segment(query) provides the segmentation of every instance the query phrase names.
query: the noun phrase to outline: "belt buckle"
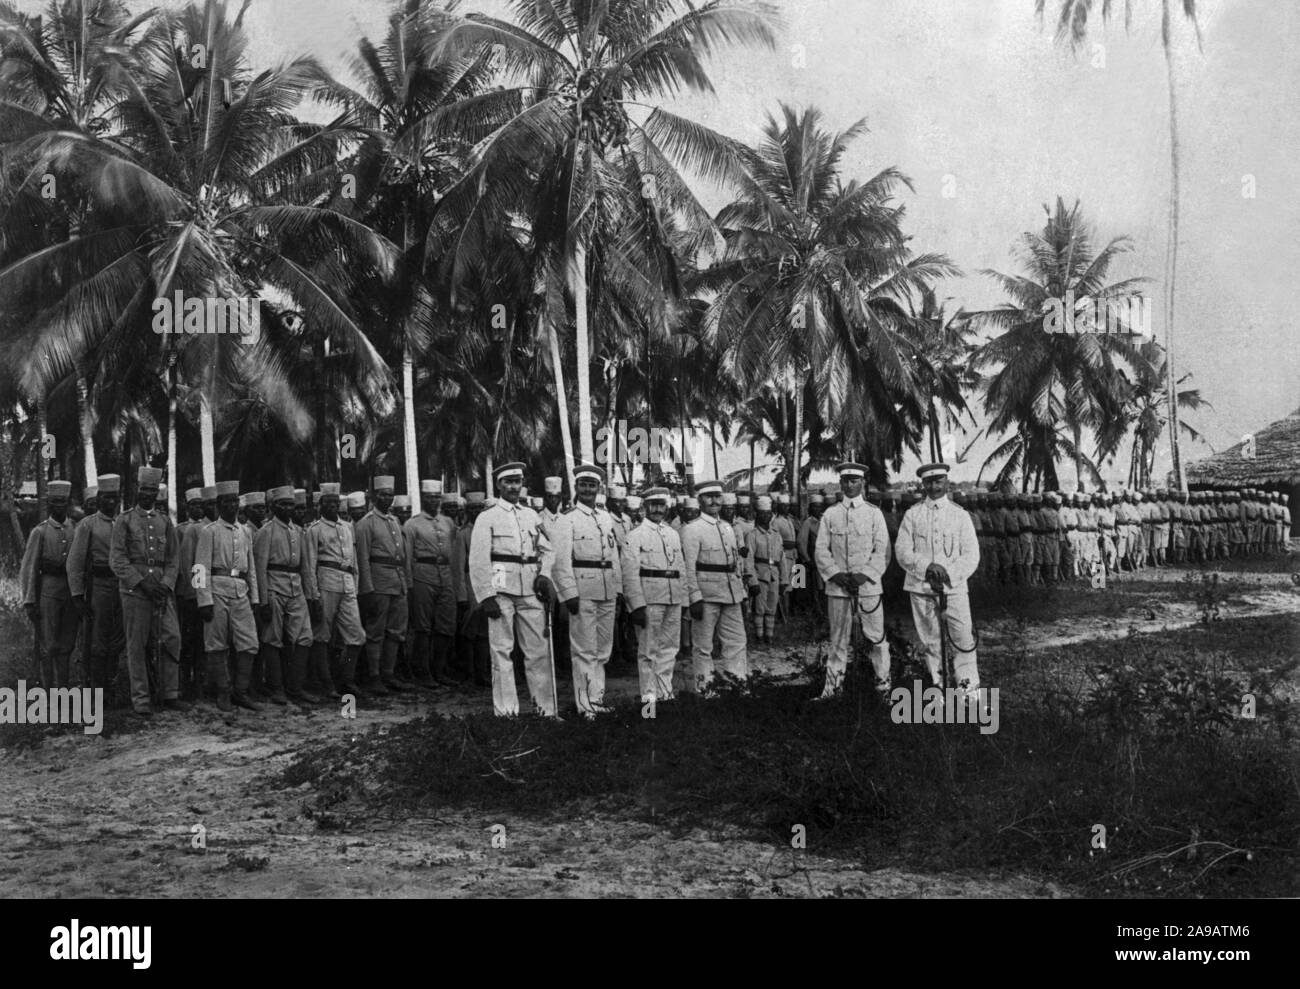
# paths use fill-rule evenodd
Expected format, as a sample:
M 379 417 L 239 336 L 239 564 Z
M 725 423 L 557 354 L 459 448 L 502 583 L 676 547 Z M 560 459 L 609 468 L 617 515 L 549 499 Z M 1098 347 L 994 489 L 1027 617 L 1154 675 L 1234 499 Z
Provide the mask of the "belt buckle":
M 239 569 L 231 568 L 229 576 L 235 578 L 240 577 L 242 573 Z

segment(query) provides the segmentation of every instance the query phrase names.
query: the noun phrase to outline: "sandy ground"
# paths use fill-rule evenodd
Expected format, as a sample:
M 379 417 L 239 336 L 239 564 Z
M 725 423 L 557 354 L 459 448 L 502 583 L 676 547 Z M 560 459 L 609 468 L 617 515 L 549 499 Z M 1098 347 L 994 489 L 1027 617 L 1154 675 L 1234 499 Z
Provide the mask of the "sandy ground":
M 340 718 L 334 708 L 278 709 L 226 719 L 211 708 L 158 716 L 141 732 L 113 737 L 73 735 L 51 737 L 36 749 L 0 749 L 0 897 L 144 896 L 463 897 L 536 896 L 731 897 L 1061 897 L 1070 892 L 1025 876 L 914 875 L 790 849 L 788 835 L 761 843 L 724 829 L 681 833 L 656 825 L 647 807 L 643 820 L 588 815 L 560 820 L 487 818 L 476 812 L 450 812 L 441 819 L 364 820 L 345 833 L 322 831 L 304 810 L 314 784 L 287 791 L 267 784 L 296 754 L 324 741 L 342 741 L 369 727 L 429 714 L 432 696 L 421 692 L 362 707 L 355 722 Z M 1028 650 L 1090 639 L 1187 626 L 1200 620 L 1193 606 L 1164 602 L 1120 620 L 1104 619 L 1026 627 L 1014 621 L 993 621 L 982 626 L 982 649 L 992 652 L 1011 647 Z M 1241 577 L 1245 590 L 1223 608 L 1223 617 L 1300 610 L 1300 597 L 1287 574 L 1257 574 Z M 777 672 L 790 672 L 792 650 L 814 659 L 817 647 L 783 644 L 752 653 L 753 664 Z M 490 704 L 486 693 L 433 694 L 436 710 L 451 716 Z M 614 696 L 633 696 L 636 678 L 626 675 L 610 682 Z

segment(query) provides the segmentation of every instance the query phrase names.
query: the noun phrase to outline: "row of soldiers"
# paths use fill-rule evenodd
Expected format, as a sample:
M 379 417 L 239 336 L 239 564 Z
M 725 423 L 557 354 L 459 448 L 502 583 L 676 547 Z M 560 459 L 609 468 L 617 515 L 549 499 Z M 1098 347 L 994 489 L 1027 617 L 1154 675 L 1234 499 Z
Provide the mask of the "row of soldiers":
M 1058 492 L 1027 494 L 976 493 L 955 499 L 971 514 L 981 544 L 983 564 L 975 579 L 987 583 L 1047 584 L 1105 575 L 1138 572 L 1147 568 L 1287 553 L 1291 522 L 1287 495 L 1256 490 L 1177 492 L 1158 490 L 1065 494 Z

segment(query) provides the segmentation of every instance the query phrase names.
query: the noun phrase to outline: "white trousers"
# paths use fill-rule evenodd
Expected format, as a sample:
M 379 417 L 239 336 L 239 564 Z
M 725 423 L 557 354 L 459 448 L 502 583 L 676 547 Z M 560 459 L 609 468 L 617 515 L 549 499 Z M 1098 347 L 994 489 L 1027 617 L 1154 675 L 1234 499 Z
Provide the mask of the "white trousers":
M 719 635 L 721 646 L 721 658 L 724 671 L 740 679 L 748 679 L 747 644 L 745 627 L 739 603 L 733 604 L 703 602 L 703 618 L 692 622 L 693 668 L 697 690 L 703 690 L 715 674 L 712 651 L 715 628 Z
M 682 606 L 675 604 L 646 604 L 645 609 L 646 626 L 637 629 L 638 651 L 638 670 L 642 702 L 673 699 L 673 679 L 681 632 Z
M 823 697 L 833 696 L 842 689 L 848 665 L 854 615 L 853 598 L 828 596 L 827 600 L 830 631 L 830 646 Z M 858 596 L 857 619 L 864 635 L 871 644 L 870 655 L 877 689 L 887 689 L 890 683 L 890 656 L 888 643 L 884 639 L 884 609 L 880 595 L 864 596 Z
M 605 691 L 605 668 L 611 654 L 616 601 L 612 600 L 601 601 L 580 599 L 578 613 L 569 615 L 569 628 L 574 696 L 579 713 L 592 714 L 602 705 Z
M 498 716 L 517 716 L 519 708 L 511 653 L 517 637 L 524 658 L 527 682 L 533 702 L 544 715 L 556 714 L 553 675 L 547 641 L 545 637 L 545 614 L 543 604 L 535 595 L 517 596 L 499 592 L 495 597 L 501 609 L 501 617 L 489 620 L 489 644 L 492 661 L 493 695 L 494 712 Z
M 979 687 L 979 682 L 968 594 L 961 593 L 947 595 L 947 630 L 956 683 L 969 691 Z M 941 641 L 937 597 L 925 594 L 911 593 L 914 623 L 920 640 L 922 655 L 934 684 L 941 683 Z

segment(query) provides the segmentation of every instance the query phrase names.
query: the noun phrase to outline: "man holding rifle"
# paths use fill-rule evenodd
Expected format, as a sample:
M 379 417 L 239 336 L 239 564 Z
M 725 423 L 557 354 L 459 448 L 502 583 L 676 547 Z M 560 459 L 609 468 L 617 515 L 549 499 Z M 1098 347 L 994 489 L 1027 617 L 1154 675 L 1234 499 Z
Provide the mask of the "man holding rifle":
M 882 512 L 864 498 L 866 466 L 847 461 L 838 465 L 843 500 L 829 507 L 822 516 L 816 537 L 814 555 L 818 570 L 825 583 L 831 642 L 822 699 L 835 696 L 842 689 L 847 667 L 853 624 L 859 624 L 870 645 L 875 689 L 883 694 L 890 688 L 890 654 L 885 635 L 882 596 L 883 575 L 890 561 L 890 545 L 886 521 Z
M 913 615 L 925 662 L 934 683 L 942 687 L 955 686 L 972 695 L 980 687 L 966 581 L 979 565 L 978 541 L 968 513 L 947 499 L 949 466 L 945 464 L 928 464 L 917 469 L 926 498 L 912 507 L 905 515 L 898 534 L 895 551 L 906 576 L 905 589 L 911 596 Z M 940 668 L 943 645 L 940 623 L 944 621 L 953 654 L 953 682 L 946 683 L 941 679 Z

